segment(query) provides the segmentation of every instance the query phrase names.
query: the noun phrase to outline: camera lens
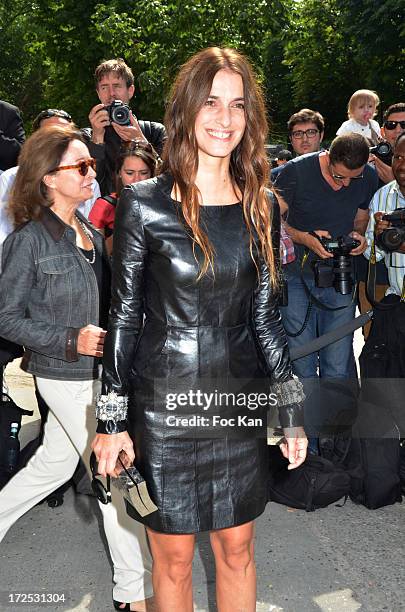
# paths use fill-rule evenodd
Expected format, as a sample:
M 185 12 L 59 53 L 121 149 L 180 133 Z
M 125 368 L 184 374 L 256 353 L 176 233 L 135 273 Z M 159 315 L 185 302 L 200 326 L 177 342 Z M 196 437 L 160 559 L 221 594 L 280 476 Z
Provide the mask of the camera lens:
M 376 146 L 377 152 L 380 155 L 385 156 L 389 155 L 391 151 L 391 145 L 390 147 L 389 143 L 381 142 Z
M 382 232 L 379 238 L 379 242 L 384 249 L 388 251 L 396 251 L 405 240 L 405 228 L 399 228 L 393 227 L 387 229 Z
M 349 256 L 343 255 L 335 255 L 333 259 L 333 269 L 334 277 L 333 286 L 335 290 L 343 295 L 350 294 L 352 290 L 353 286 L 353 281 L 351 273 L 351 260 Z
M 130 113 L 129 108 L 124 105 L 120 105 L 112 109 L 111 114 L 111 120 L 116 123 L 120 125 L 130 125 Z

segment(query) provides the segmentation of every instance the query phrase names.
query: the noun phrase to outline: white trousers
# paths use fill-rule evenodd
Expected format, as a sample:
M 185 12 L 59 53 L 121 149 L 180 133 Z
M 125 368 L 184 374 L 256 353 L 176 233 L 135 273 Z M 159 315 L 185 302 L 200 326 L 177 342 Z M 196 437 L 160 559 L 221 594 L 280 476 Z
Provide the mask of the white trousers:
M 7 531 L 19 517 L 71 478 L 76 468 L 79 456 L 83 458 L 85 465 L 89 467 L 90 446 L 96 430 L 96 420 L 94 412 L 94 399 L 100 388 L 100 381 L 61 381 L 37 378 L 38 389 L 49 408 L 49 414 L 45 426 L 43 443 L 24 469 L 17 473 L 0 492 L 0 542 L 4 537 Z M 152 564 L 144 526 L 128 516 L 120 492 L 112 485 L 112 503 L 107 505 L 99 504 L 102 512 L 105 532 L 114 568 L 114 583 L 113 596 L 116 601 L 127 602 L 141 600 L 152 596 L 151 568 Z

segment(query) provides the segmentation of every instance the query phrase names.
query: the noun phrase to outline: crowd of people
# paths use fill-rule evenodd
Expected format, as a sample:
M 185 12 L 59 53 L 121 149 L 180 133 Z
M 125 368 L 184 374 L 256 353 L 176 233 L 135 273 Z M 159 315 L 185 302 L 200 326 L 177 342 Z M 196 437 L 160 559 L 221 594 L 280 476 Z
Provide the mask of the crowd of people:
M 281 151 L 273 170 L 266 156 L 267 123 L 263 96 L 247 59 L 234 50 L 214 47 L 201 51 L 183 65 L 173 85 L 163 124 L 138 119 L 129 106 L 135 90 L 132 71 L 121 58 L 102 62 L 94 71 L 98 103 L 89 112 L 90 127 L 79 130 L 66 110 L 46 108 L 34 121 L 32 134 L 26 141 L 19 109 L 0 101 L 0 234 L 2 271 L 0 277 L 0 331 L 3 365 L 16 354 L 15 347 L 25 347 L 21 367 L 34 376 L 38 392 L 49 409 L 42 447 L 0 492 L 0 541 L 17 519 L 71 477 L 81 456 L 89 470 L 93 451 L 93 477 L 114 477 L 134 464 L 144 479 L 157 510 L 145 514 L 125 503 L 119 490 L 100 490 L 99 501 L 114 571 L 113 603 L 117 610 L 193 611 L 192 566 L 195 533 L 209 531 L 216 564 L 218 610 L 255 610 L 254 520 L 267 505 L 267 405 L 252 416 L 245 403 L 215 405 L 217 421 L 207 407 L 191 400 L 191 391 L 201 397 L 265 395 L 273 391 L 284 436 L 280 448 L 291 469 L 301 466 L 307 453 L 318 454 L 318 438 L 329 416 L 315 389 L 319 380 L 358 381 L 352 333 L 291 363 L 289 352 L 353 320 L 357 305 L 363 313 L 370 309 L 365 286 L 368 257 L 377 236 L 377 298 L 404 295 L 405 242 L 389 253 L 378 238 L 390 225 L 384 214 L 405 207 L 405 103 L 393 103 L 385 110 L 381 128 L 375 119 L 380 98 L 367 88 L 354 92 L 348 104 L 348 115 L 328 149 L 322 147 L 326 122 L 320 113 L 304 107 L 287 120 L 290 150 Z M 167 396 L 176 397 L 179 419 L 175 428 L 168 425 Z

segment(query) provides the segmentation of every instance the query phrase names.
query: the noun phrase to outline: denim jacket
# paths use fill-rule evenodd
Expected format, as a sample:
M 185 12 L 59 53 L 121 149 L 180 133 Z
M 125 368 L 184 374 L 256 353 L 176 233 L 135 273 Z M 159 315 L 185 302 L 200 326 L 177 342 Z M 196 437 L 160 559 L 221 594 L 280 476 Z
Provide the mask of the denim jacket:
M 96 278 L 91 265 L 75 245 L 76 233 L 48 208 L 44 208 L 39 220 L 31 221 L 21 226 L 8 236 L 3 246 L 2 272 L 0 276 L 0 336 L 26 347 L 21 368 L 43 378 L 63 380 L 90 380 L 98 377 L 98 359 L 77 353 L 77 342 L 79 329 L 89 324 L 99 326 L 99 292 Z M 80 213 L 76 213 L 83 223 L 91 228 L 95 247 L 105 257 L 103 238 Z

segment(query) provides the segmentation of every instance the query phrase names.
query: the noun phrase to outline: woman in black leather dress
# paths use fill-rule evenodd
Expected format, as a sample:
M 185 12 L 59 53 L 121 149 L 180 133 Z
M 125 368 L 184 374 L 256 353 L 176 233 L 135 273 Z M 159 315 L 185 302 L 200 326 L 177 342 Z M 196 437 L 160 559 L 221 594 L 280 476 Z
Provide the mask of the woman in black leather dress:
M 281 449 L 293 469 L 305 460 L 306 440 L 302 425 L 302 388 L 292 375 L 287 344 L 277 306 L 277 268 L 280 220 L 278 207 L 267 188 L 268 167 L 263 146 L 267 130 L 263 100 L 247 60 L 234 50 L 211 48 L 200 52 L 183 66 L 174 85 L 166 116 L 167 137 L 163 175 L 123 190 L 116 218 L 112 305 L 104 355 L 104 393 L 98 405 L 98 434 L 93 444 L 101 473 L 114 474 L 118 452 L 135 461 L 159 510 L 142 518 L 129 506 L 129 513 L 146 524 L 153 557 L 153 583 L 159 611 L 193 611 L 191 575 L 195 532 L 210 531 L 217 572 L 217 599 L 219 611 L 255 611 L 255 566 L 253 556 L 254 519 L 263 512 L 266 502 L 267 459 L 266 424 L 262 412 L 239 405 L 228 408 L 217 401 L 220 391 L 233 391 L 252 399 L 252 393 L 272 391 L 277 397 L 280 420 L 287 438 Z M 239 428 L 232 427 L 231 417 L 258 417 L 253 429 L 242 419 Z M 210 407 L 202 401 L 206 392 L 212 393 Z M 173 427 L 177 415 L 185 419 Z

